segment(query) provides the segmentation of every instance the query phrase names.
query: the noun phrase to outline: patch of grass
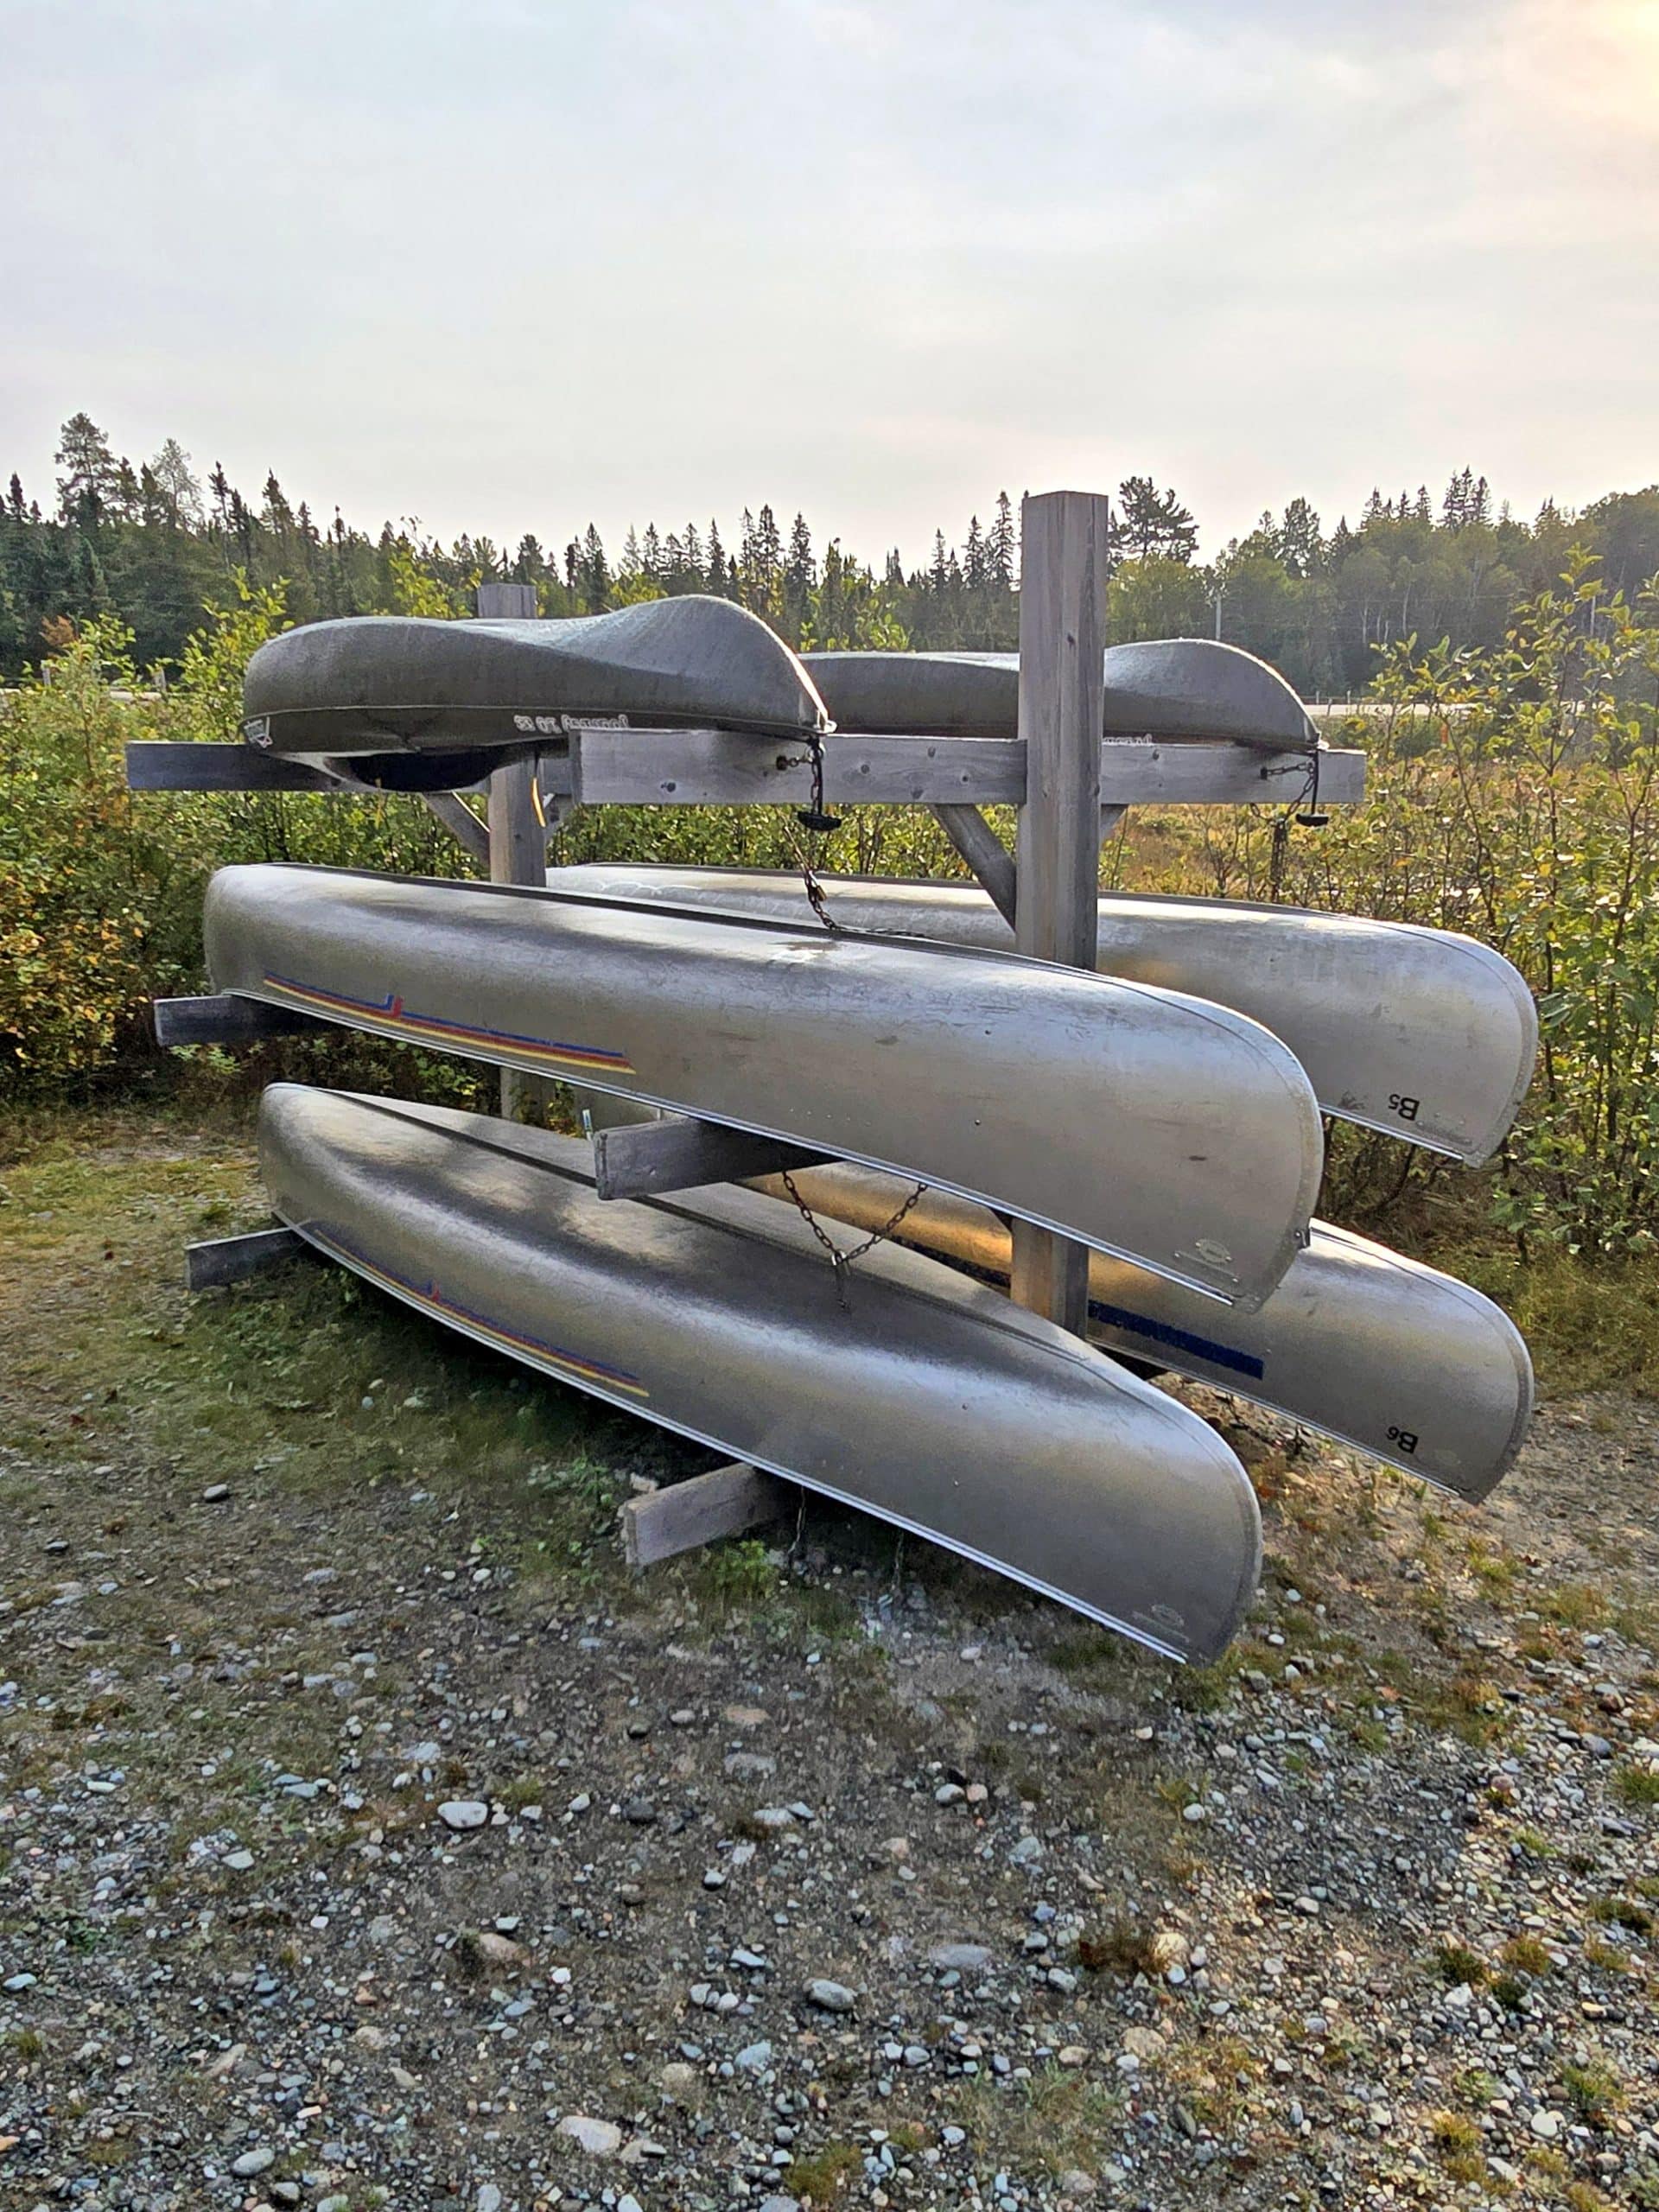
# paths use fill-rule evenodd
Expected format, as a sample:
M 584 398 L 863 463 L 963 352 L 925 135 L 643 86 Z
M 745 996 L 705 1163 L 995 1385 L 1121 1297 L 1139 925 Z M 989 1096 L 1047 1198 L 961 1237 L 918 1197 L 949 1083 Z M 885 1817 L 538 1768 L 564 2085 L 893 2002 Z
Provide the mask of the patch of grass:
M 1077 1960 L 1088 1971 L 1109 1973 L 1128 1981 L 1141 1973 L 1154 1977 L 1157 1971 L 1153 1948 L 1154 1930 L 1146 1922 L 1133 1916 L 1121 1916 L 1086 1929 L 1078 1941 Z
M 1478 2125 L 1465 2116 L 1444 2109 L 1433 2115 L 1430 2123 L 1430 2139 L 1450 2179 L 1462 2183 L 1480 2181 L 1485 2171 L 1482 2132 Z
M 1512 1972 L 1536 1979 L 1546 1975 L 1553 1969 L 1554 1962 L 1541 1940 L 1534 1934 L 1525 1933 L 1514 1937 L 1505 1943 L 1500 1955 L 1503 1965 Z
M 1646 1905 L 1630 1897 L 1611 1893 L 1593 1900 L 1590 1908 L 1592 1916 L 1602 1923 L 1618 1925 L 1637 1935 L 1646 1936 L 1652 1933 L 1655 1926 L 1655 1916 Z
M 1605 1591 L 1587 1585 L 1567 1582 L 1541 1595 L 1536 1610 L 1558 1626 L 1571 1630 L 1593 1629 L 1605 1626 L 1611 1618 L 1611 1605 Z
M 1619 1385 L 1647 1395 L 1659 1395 L 1659 1260 L 1649 1255 L 1591 1266 L 1575 1256 L 1540 1243 L 1524 1262 L 1513 1251 L 1465 1246 L 1437 1251 L 1436 1262 L 1498 1300 L 1527 1338 L 1543 1396 L 1551 1398 Z
M 1504 1974 L 1496 1978 L 1491 1984 L 1491 1993 L 1496 2000 L 1507 2011 L 1519 2011 L 1524 2004 L 1529 1985 L 1524 1978 L 1510 1974 Z
M 1560 2078 L 1576 2114 L 1598 2128 L 1605 2126 L 1612 2113 L 1626 2101 L 1627 2091 L 1622 2075 L 1605 2059 L 1593 2056 L 1585 2062 L 1563 2065 Z
M 28 2065 L 36 2062 L 44 2056 L 47 2047 L 45 2037 L 36 2030 L 28 2027 L 20 2027 L 7 2031 L 3 2044 L 20 2064 Z
M 853 2144 L 837 2141 L 795 2159 L 787 2174 L 790 2193 L 814 2205 L 823 2205 L 838 2196 L 862 2170 L 862 2154 Z
M 1554 1857 L 1554 1847 L 1549 1839 L 1535 1827 L 1522 1826 L 1516 1830 L 1513 1840 L 1516 1845 L 1529 1856 L 1541 1860 L 1547 1860 Z
M 1615 1793 L 1624 1804 L 1632 1807 L 1649 1807 L 1659 1805 L 1659 1769 L 1627 1766 L 1620 1769 L 1614 1774 L 1612 1784 Z
M 1446 1939 L 1438 1944 L 1431 1956 L 1431 1968 L 1440 1980 L 1452 1987 L 1466 1983 L 1476 1987 L 1484 1985 L 1490 1977 L 1490 1967 L 1481 1954 L 1457 1939 Z

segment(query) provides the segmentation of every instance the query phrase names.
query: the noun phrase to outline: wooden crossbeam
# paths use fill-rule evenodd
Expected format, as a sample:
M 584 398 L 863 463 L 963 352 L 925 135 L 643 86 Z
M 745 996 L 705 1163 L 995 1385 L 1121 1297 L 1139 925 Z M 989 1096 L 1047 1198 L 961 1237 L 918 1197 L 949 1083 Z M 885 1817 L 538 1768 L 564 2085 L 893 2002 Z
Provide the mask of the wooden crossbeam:
M 1011 928 L 1016 926 L 1017 883 L 1014 860 L 977 806 L 940 803 L 931 809 L 960 856 L 965 861 Z
M 788 1172 L 817 1163 L 828 1155 L 819 1151 L 680 1114 L 594 1130 L 592 1136 L 596 1195 L 601 1199 L 634 1198 Z
M 164 1048 L 204 1045 L 236 1045 L 250 1043 L 269 1036 L 318 1030 L 328 1026 L 299 1012 L 232 994 L 152 1001 L 152 1020 L 156 1044 Z
M 285 1226 L 243 1235 L 193 1243 L 186 1248 L 186 1281 L 188 1289 L 193 1293 L 248 1280 L 295 1257 L 309 1249 L 297 1233 Z
M 490 837 L 487 827 L 454 792 L 428 792 L 421 795 L 427 808 L 476 861 L 487 869 L 490 859 Z
M 807 804 L 811 783 L 804 747 L 752 734 L 715 729 L 578 731 L 571 738 L 571 783 L 578 804 Z M 1025 747 L 1022 740 L 832 734 L 823 741 L 826 804 L 924 804 L 936 807 L 1024 803 L 1026 786 Z M 1226 739 L 1166 741 L 1112 738 L 1100 747 L 1100 796 L 1103 804 L 1290 804 L 1306 795 L 1312 764 L 1306 753 L 1271 753 Z M 1319 796 L 1324 802 L 1354 804 L 1364 795 L 1364 755 L 1357 751 L 1325 751 L 1320 753 Z
M 800 1493 L 795 1486 L 740 1461 L 682 1482 L 666 1485 L 627 1501 L 620 1511 L 626 1563 L 634 1572 L 691 1549 L 779 1518 L 795 1507 Z

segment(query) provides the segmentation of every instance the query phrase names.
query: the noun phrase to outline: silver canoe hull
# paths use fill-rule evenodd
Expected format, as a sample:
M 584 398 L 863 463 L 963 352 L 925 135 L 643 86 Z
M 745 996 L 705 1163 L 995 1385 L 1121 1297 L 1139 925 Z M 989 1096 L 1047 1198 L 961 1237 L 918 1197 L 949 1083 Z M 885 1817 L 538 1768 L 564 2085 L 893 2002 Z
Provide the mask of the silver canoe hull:
M 1537 1043 L 1536 1010 L 1522 977 L 1499 953 L 1459 933 L 1270 905 L 1110 893 L 1099 899 L 1099 972 L 1204 998 L 1246 1014 L 1280 1037 L 1301 1063 L 1325 1112 L 1476 1165 L 1502 1143 L 1530 1080 Z M 993 948 L 1011 948 L 1014 935 L 986 894 L 971 884 L 826 878 L 830 912 L 849 927 Z M 594 863 L 550 872 L 553 887 L 803 921 L 809 914 L 798 877 L 764 870 L 653 868 Z
M 1128 642 L 1105 649 L 1103 733 L 1108 735 L 1224 739 L 1278 751 L 1313 749 L 1317 732 L 1300 697 L 1276 670 L 1236 646 L 1205 639 Z M 1019 654 L 1011 652 L 928 652 L 867 651 L 808 652 L 803 660 L 836 724 L 845 731 L 1012 738 L 1018 734 Z
M 1317 1103 L 1293 1056 L 1257 1024 L 1202 1001 L 1007 956 L 516 888 L 279 865 L 223 869 L 207 893 L 204 935 L 214 988 L 291 1007 L 353 1027 L 664 1105 L 923 1178 L 1168 1274 L 1208 1295 L 1249 1306 L 1270 1291 L 1304 1242 L 1322 1155 Z
M 1090 1274 L 1090 1336 L 1107 1349 L 1173 1370 L 1270 1408 L 1472 1502 L 1487 1495 L 1511 1464 L 1525 1437 L 1534 1398 L 1531 1366 L 1523 1340 L 1500 1309 L 1474 1289 L 1352 1233 L 1316 1221 L 1309 1246 L 1255 1314 L 1219 1314 L 1214 1306 L 1123 1262 L 1094 1255 Z M 999 1280 L 1009 1273 L 1010 1239 L 1005 1224 L 986 1208 L 931 1191 L 911 1210 L 898 1234 L 907 1243 Z M 798 1172 L 795 1186 L 816 1213 L 862 1232 L 884 1227 L 910 1187 L 898 1179 L 855 1167 L 825 1166 Z M 755 1186 L 787 1200 L 780 1181 L 772 1178 Z
M 595 1198 L 579 1142 L 454 1112 L 278 1084 L 264 1093 L 259 1128 L 262 1167 L 276 1211 L 311 1243 L 408 1305 L 565 1383 L 939 1542 L 1153 1648 L 1180 1658 L 1213 1658 L 1236 1631 L 1259 1576 L 1260 1522 L 1251 1487 L 1232 1453 L 1200 1420 L 1063 1332 L 931 1260 L 895 1249 L 861 1263 L 848 1312 L 838 1304 L 833 1274 L 800 1219 L 753 1192 L 733 1190 L 671 1203 L 604 1205 Z

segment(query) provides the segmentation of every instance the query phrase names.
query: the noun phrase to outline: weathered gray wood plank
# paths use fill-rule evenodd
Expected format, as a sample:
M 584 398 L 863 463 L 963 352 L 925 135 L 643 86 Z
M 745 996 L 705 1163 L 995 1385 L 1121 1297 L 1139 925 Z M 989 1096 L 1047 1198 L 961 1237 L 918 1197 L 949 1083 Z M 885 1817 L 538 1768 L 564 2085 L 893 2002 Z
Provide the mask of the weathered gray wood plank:
M 579 731 L 571 741 L 570 784 L 579 804 L 806 804 L 810 780 L 802 747 L 772 739 L 713 729 Z M 1021 740 L 832 735 L 823 741 L 826 804 L 1020 804 L 1024 796 L 1025 756 Z M 1109 739 L 1100 745 L 1102 801 L 1115 804 L 1288 804 L 1304 795 L 1310 761 L 1306 753 L 1273 753 L 1226 740 L 1166 741 Z M 1364 755 L 1353 750 L 1321 753 L 1320 798 L 1332 804 L 1356 804 L 1364 794 Z
M 826 1157 L 822 1152 L 687 1116 L 671 1115 L 662 1118 L 595 1129 L 592 1137 L 596 1194 L 602 1199 L 633 1198 L 787 1172 L 815 1164 Z
M 1022 508 L 1019 724 L 1027 754 L 1027 786 L 1017 831 L 1016 950 L 1029 957 L 1092 970 L 1096 963 L 1106 577 L 1109 542 L 1109 510 L 1103 496 L 1063 492 L 1026 498 Z M 1011 1293 L 1017 1302 L 1082 1335 L 1087 1308 L 1087 1249 L 1026 1223 L 1014 1223 Z
M 454 792 L 432 792 L 421 795 L 429 810 L 475 861 L 487 868 L 490 854 L 490 836 L 486 825 Z
M 976 805 L 938 803 L 931 809 L 958 855 L 964 860 L 1011 927 L 1016 926 L 1017 881 L 1014 860 Z
M 232 994 L 152 1001 L 152 1020 L 156 1045 L 165 1048 L 203 1045 L 235 1045 L 252 1042 L 269 1036 L 317 1030 L 328 1027 L 303 1014 Z
M 545 888 L 546 876 L 545 835 L 537 812 L 535 760 L 527 758 L 511 762 L 490 776 L 488 788 L 487 861 L 492 882 Z M 514 1070 L 502 1070 L 499 1080 L 500 1110 L 505 1118 L 518 1120 L 545 1104 L 550 1088 L 544 1079 Z
M 573 794 L 579 804 L 686 804 L 764 803 L 805 805 L 810 797 L 810 772 L 800 742 L 711 729 L 668 731 L 604 729 L 577 731 L 571 739 Z M 1023 760 L 1017 740 L 831 735 L 823 741 L 826 804 L 1016 803 L 1023 785 Z
M 795 1486 L 739 1461 L 626 1502 L 620 1514 L 625 1555 L 628 1567 L 636 1572 L 675 1555 L 778 1518 L 795 1507 L 800 1493 Z
M 230 1237 L 196 1243 L 186 1247 L 186 1281 L 188 1289 L 193 1293 L 249 1279 L 298 1255 L 308 1249 L 303 1239 L 289 1228 L 282 1227 Z

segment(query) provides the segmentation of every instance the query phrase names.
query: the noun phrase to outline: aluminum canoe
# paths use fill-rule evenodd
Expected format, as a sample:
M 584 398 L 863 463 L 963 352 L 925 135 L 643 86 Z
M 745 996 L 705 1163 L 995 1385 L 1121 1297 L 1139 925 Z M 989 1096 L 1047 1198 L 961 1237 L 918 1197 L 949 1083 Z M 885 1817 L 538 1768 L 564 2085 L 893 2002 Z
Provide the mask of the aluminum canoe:
M 1103 729 L 1104 735 L 1226 739 L 1277 751 L 1314 750 L 1318 733 L 1298 695 L 1273 667 L 1234 645 L 1206 639 L 1172 639 L 1117 644 L 1104 650 L 1105 697 Z M 1018 734 L 1018 653 L 917 652 L 814 652 L 802 657 L 836 726 L 846 731 L 1011 738 Z
M 213 987 L 435 1049 L 592 1086 L 910 1173 L 1164 1271 L 1213 1297 L 1253 1306 L 1277 1282 L 1305 1239 L 1323 1151 L 1317 1103 L 1294 1058 L 1255 1022 L 1198 1000 L 993 952 L 530 889 L 278 865 L 223 869 L 207 893 L 204 933 Z
M 1173 1657 L 1211 1659 L 1235 1633 L 1259 1577 L 1260 1520 L 1250 1484 L 1232 1453 L 1202 1421 L 1087 1346 L 934 1261 L 893 1248 L 861 1262 L 844 1310 L 831 1271 L 801 1218 L 753 1192 L 731 1190 L 646 1205 L 596 1199 L 581 1143 L 480 1116 L 282 1084 L 265 1091 L 260 1117 L 261 1165 L 276 1211 L 313 1245 L 416 1310 L 596 1397 L 928 1537 Z
M 798 657 L 758 618 L 724 599 L 687 595 L 568 620 L 444 620 L 399 616 L 350 618 L 302 626 L 266 642 L 251 658 L 245 682 L 243 730 L 249 742 L 272 753 L 365 772 L 385 785 L 425 789 L 471 781 L 513 753 L 550 746 L 586 721 L 621 720 L 658 728 L 709 725 L 798 737 L 826 728 L 824 707 Z
M 1533 1400 L 1532 1370 L 1523 1339 L 1498 1306 L 1469 1287 L 1351 1232 L 1315 1221 L 1310 1243 L 1255 1314 L 1219 1313 L 1212 1304 L 1121 1261 L 1091 1255 L 1089 1314 L 1090 1337 L 1109 1351 L 1180 1373 L 1268 1407 L 1472 1502 L 1487 1495 L 1511 1464 L 1527 1433 Z M 992 1211 L 931 1191 L 910 1211 L 897 1235 L 906 1243 L 998 1281 L 1009 1274 L 1009 1231 Z M 792 1179 L 815 1214 L 864 1232 L 883 1228 L 911 1188 L 902 1179 L 857 1167 L 830 1166 L 799 1170 Z M 779 1180 L 755 1185 L 788 1202 Z
M 1524 980 L 1504 957 L 1472 938 L 1446 931 L 1277 906 L 1113 893 L 1099 899 L 1097 965 L 1102 973 L 1196 995 L 1245 1013 L 1280 1037 L 1300 1061 L 1325 1112 L 1476 1165 L 1491 1156 L 1505 1135 L 1531 1077 L 1537 1042 L 1536 1010 Z M 826 877 L 830 911 L 848 927 L 992 947 L 1011 948 L 1014 935 L 987 895 L 974 884 Z M 801 920 L 810 914 L 798 875 L 760 870 L 642 867 L 597 863 L 550 873 L 554 887 Z

